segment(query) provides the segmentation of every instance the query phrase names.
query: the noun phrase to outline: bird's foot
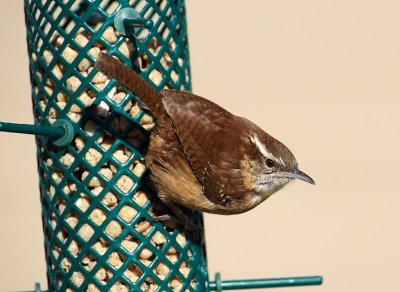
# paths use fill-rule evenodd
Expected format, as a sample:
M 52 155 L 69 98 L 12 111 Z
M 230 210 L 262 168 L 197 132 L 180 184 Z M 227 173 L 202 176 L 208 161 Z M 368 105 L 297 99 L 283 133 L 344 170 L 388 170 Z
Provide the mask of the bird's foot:
M 203 231 L 203 227 L 193 222 L 190 218 L 185 215 L 179 217 L 168 215 L 170 214 L 166 214 L 155 217 L 154 220 L 157 222 L 163 222 L 166 226 L 171 228 L 175 228 L 179 225 L 180 225 L 184 226 L 187 230 L 194 231 Z

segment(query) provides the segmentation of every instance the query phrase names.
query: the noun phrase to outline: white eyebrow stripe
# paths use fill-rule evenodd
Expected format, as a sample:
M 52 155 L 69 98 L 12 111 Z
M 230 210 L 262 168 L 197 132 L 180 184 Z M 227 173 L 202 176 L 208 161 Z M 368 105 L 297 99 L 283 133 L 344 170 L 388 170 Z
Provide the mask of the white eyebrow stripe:
M 251 142 L 255 145 L 264 157 L 273 157 L 266 149 L 264 145 L 261 143 L 256 134 L 253 134 L 250 138 Z
M 251 142 L 256 146 L 262 155 L 266 158 L 271 158 L 276 161 L 279 162 L 280 165 L 285 166 L 285 164 L 282 158 L 281 157 L 277 158 L 273 156 L 270 152 L 268 152 L 264 144 L 261 142 L 256 134 L 254 134 L 250 136 L 250 138 Z

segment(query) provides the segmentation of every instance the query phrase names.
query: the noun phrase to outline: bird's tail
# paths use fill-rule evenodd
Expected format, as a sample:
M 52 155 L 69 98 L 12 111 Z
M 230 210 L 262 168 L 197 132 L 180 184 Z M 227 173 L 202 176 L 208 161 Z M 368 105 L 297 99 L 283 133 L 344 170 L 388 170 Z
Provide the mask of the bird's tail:
M 130 68 L 121 62 L 114 58 L 106 54 L 102 53 L 96 61 L 95 66 L 103 73 L 115 79 L 124 86 L 136 95 L 157 118 L 161 118 L 166 115 L 165 110 L 162 103 L 162 94 L 154 89 L 151 85 L 146 82 L 140 75 L 135 72 Z

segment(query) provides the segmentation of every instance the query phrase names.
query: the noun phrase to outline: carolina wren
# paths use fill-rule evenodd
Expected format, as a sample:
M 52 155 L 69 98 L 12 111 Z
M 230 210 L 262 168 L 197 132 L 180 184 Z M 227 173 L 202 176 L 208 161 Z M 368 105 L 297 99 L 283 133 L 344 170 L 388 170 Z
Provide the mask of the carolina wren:
M 157 91 L 129 67 L 108 55 L 102 54 L 94 64 L 100 71 L 114 78 L 140 98 L 156 118 L 156 126 L 151 135 L 148 151 L 145 158 L 146 165 L 150 170 L 150 177 L 158 191 L 159 197 L 179 216 L 179 209 L 175 204 L 199 211 L 227 215 L 245 212 L 253 208 L 294 179 L 298 179 L 314 184 L 313 179 L 298 169 L 298 164 L 294 156 L 287 147 L 247 119 L 236 116 L 211 101 L 188 92 L 173 90 Z

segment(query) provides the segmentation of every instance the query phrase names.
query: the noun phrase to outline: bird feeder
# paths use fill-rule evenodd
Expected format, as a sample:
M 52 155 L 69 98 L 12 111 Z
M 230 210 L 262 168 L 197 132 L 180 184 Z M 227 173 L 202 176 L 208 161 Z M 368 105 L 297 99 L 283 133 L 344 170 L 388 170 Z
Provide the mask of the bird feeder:
M 19 125 L 11 123 L 0 123 L 0 131 L 36 134 L 38 168 L 47 271 L 48 290 L 55 291 L 204 291 L 230 289 L 311 285 L 321 284 L 321 277 L 310 277 L 223 281 L 217 273 L 215 281 L 209 280 L 203 231 L 193 231 L 165 226 L 153 219 L 158 215 L 168 212 L 147 183 L 144 156 L 150 132 L 154 126 L 153 117 L 145 109 L 139 99 L 114 80 L 104 75 L 93 66 L 101 51 L 111 55 L 131 67 L 158 90 L 165 88 L 191 91 L 191 85 L 185 7 L 183 0 L 147 0 L 108 0 L 100 1 L 24 0 L 33 108 L 35 125 Z M 198 225 L 203 226 L 202 213 L 186 210 L 186 214 Z M 36 284 L 36 291 L 40 291 L 40 285 Z

